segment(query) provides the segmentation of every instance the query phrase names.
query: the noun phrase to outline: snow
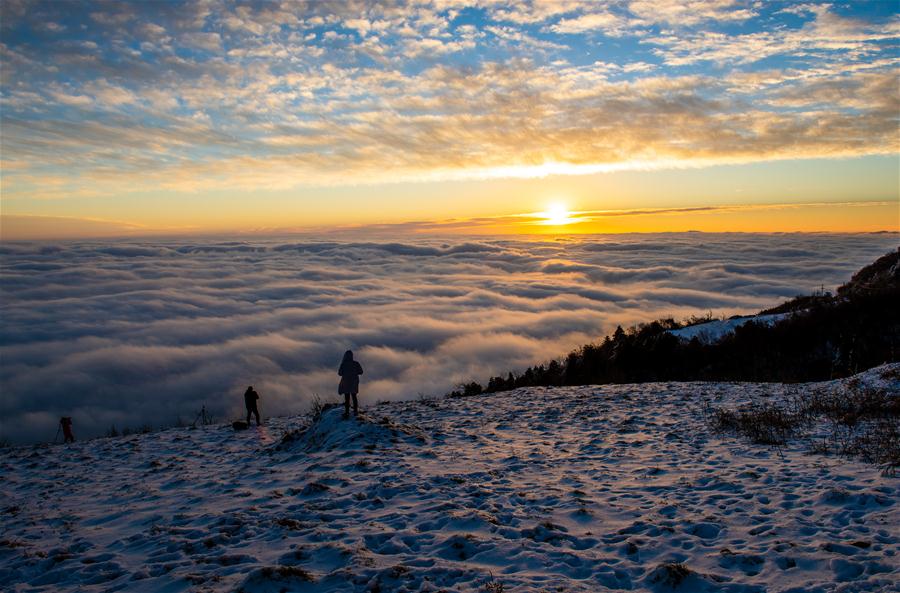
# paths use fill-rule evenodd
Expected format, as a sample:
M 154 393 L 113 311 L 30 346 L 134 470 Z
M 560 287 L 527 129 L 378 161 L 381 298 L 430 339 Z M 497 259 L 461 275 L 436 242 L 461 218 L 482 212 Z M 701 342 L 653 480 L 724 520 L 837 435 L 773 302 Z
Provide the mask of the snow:
M 751 321 L 757 323 L 770 326 L 787 317 L 790 313 L 773 314 L 739 317 L 735 317 L 723 320 L 719 320 L 698 324 L 675 330 L 670 330 L 668 332 L 688 342 L 695 337 L 702 343 L 711 344 L 717 342 L 727 335 L 733 333 L 735 329 Z
M 529 389 L 467 398 L 397 402 L 369 407 L 359 419 L 342 420 L 342 408 L 329 409 L 311 427 L 306 417 L 271 419 L 262 427 L 234 433 L 228 426 L 180 429 L 58 446 L 6 449 L 0 458 L 0 590 L 17 592 L 346 591 L 439 591 L 592 592 L 605 590 L 762 592 L 897 591 L 900 579 L 898 481 L 861 462 L 811 454 L 799 443 L 776 451 L 732 436 L 714 436 L 703 421 L 704 407 L 789 395 L 812 385 L 732 383 L 659 383 L 653 384 Z M 870 371 L 860 378 L 899 391 L 897 364 Z

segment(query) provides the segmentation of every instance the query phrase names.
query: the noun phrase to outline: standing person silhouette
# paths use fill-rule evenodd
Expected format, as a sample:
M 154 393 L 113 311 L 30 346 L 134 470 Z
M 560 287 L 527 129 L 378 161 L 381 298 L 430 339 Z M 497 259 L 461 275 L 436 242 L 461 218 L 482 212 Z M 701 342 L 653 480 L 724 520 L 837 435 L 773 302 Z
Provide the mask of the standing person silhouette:
M 62 417 L 60 420 L 60 425 L 62 429 L 64 436 L 64 443 L 71 443 L 75 442 L 75 438 L 72 429 L 73 423 L 71 417 Z
M 358 415 L 358 401 L 357 397 L 359 389 L 359 375 L 363 374 L 363 370 L 359 362 L 354 360 L 352 350 L 347 350 L 344 355 L 338 371 L 341 378 L 338 390 L 340 395 L 344 395 L 345 412 L 344 418 L 349 418 L 350 402 L 352 396 L 353 404 L 354 415 Z
M 258 394 L 251 385 L 248 387 L 244 394 L 245 404 L 247 411 L 247 418 L 246 422 L 249 428 L 251 418 L 251 414 L 255 415 L 256 421 L 256 425 L 260 427 L 260 414 L 258 410 L 257 401 L 260 399 Z

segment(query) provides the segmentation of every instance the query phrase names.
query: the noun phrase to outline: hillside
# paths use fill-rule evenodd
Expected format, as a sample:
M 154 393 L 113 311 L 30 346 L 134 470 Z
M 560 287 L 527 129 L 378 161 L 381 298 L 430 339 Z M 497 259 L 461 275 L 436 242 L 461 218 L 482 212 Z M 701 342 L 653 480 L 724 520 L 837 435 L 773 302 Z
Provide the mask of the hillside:
M 304 417 L 273 419 L 263 428 L 236 433 L 226 426 L 173 429 L 153 434 L 79 442 L 69 446 L 4 449 L 0 466 L 0 497 L 3 501 L 0 549 L 0 590 L 23 592 L 278 592 L 595 592 L 600 590 L 761 592 L 894 591 L 900 577 L 898 479 L 881 475 L 877 467 L 852 460 L 808 455 L 808 443 L 788 443 L 780 451 L 709 431 L 706 407 L 778 400 L 813 389 L 842 392 L 849 383 L 837 381 L 818 385 L 680 383 L 520 389 L 501 395 L 388 403 L 369 409 L 361 420 L 341 421 L 338 408 L 326 411 L 313 425 Z M 878 384 L 900 398 L 900 364 L 859 375 L 854 384 Z
M 761 381 L 784 382 L 820 381 L 847 376 L 881 364 L 900 360 L 900 254 L 899 247 L 860 270 L 833 295 L 829 293 L 801 296 L 761 312 L 754 318 L 740 317 L 697 324 L 682 324 L 669 317 L 625 329 L 620 326 L 600 343 L 587 344 L 561 359 L 489 379 L 485 386 L 475 381 L 462 385 L 450 395 L 466 396 L 487 392 L 499 392 L 526 386 L 552 386 L 663 381 Z
M 898 250 L 885 255 L 868 266 L 863 268 L 853 276 L 849 282 L 838 288 L 838 295 L 842 297 L 848 297 L 853 294 L 892 289 L 900 285 L 900 247 Z

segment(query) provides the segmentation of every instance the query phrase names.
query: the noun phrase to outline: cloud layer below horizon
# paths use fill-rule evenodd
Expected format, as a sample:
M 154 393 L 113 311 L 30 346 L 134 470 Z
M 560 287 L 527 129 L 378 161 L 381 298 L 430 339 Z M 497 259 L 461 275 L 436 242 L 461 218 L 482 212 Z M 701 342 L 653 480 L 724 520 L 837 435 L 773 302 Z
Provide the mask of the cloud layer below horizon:
M 81 3 L 10 0 L 2 3 L 0 57 L 4 196 L 65 199 L 163 190 L 191 192 L 229 189 L 284 189 L 304 185 L 577 173 L 805 158 L 896 154 L 898 35 L 900 27 L 894 3 L 768 3 L 733 0 L 512 1 L 286 2 L 191 2 Z
M 313 394 L 336 398 L 336 367 L 345 348 L 353 348 L 366 369 L 362 387 L 363 402 L 443 394 L 461 382 L 506 372 L 565 355 L 570 349 L 601 338 L 616 327 L 661 317 L 752 312 L 819 287 L 834 288 L 859 268 L 897 246 L 897 234 L 815 235 L 685 234 L 593 236 L 552 240 L 417 239 L 402 243 L 286 237 L 233 241 L 206 239 L 0 243 L 0 436 L 18 443 L 51 439 L 60 415 L 73 415 L 80 437 L 99 435 L 111 426 L 169 425 L 178 417 L 190 421 L 203 404 L 224 420 L 241 413 L 243 388 L 252 383 L 261 394 L 264 416 L 304 411 Z

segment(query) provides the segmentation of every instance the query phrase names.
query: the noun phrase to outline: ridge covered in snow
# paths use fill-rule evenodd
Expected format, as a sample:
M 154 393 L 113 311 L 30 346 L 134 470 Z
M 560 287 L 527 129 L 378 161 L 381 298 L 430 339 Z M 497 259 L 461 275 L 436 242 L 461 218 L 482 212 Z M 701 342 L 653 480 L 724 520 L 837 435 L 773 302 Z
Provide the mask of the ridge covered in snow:
M 227 426 L 182 429 L 54 446 L 12 448 L 0 452 L 0 590 L 17 592 L 324 591 L 594 592 L 603 590 L 768 592 L 897 591 L 900 481 L 858 461 L 809 454 L 802 445 L 789 445 L 779 451 L 710 432 L 703 415 L 707 406 L 785 397 L 814 385 L 731 383 L 657 383 L 553 388 L 525 388 L 495 395 L 388 403 L 371 407 L 358 419 L 342 420 L 342 408 L 327 409 L 312 425 L 307 417 L 270 419 L 265 426 L 235 433 Z M 897 364 L 856 376 L 898 393 Z M 815 386 L 840 390 L 845 383 L 836 381 Z
M 734 332 L 736 328 L 740 327 L 749 322 L 770 326 L 785 318 L 789 314 L 783 313 L 749 316 L 742 316 L 696 324 L 675 330 L 668 330 L 671 334 L 687 342 L 696 337 L 701 343 L 714 344 L 727 335 Z

